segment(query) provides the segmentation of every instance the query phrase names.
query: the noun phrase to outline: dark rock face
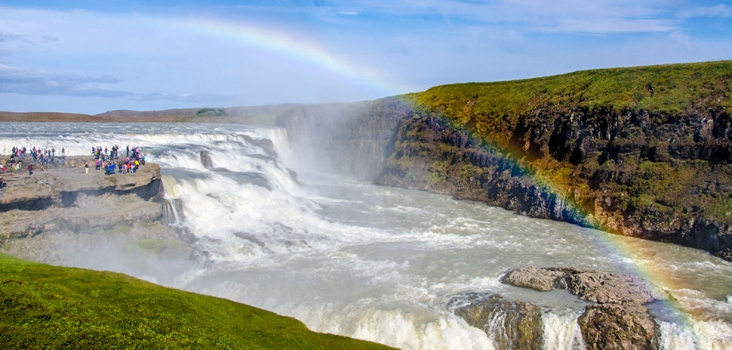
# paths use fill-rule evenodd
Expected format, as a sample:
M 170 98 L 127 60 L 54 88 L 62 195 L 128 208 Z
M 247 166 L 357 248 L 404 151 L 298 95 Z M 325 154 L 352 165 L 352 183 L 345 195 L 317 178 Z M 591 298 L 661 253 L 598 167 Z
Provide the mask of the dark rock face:
M 410 188 L 454 195 L 458 198 L 482 201 L 491 205 L 503 207 L 527 216 L 547 218 L 578 224 L 586 225 L 590 224 L 581 213 L 568 204 L 566 200 L 553 193 L 535 181 L 508 155 L 472 137 L 468 131 L 456 129 L 442 117 L 414 115 L 410 118 L 403 118 L 395 135 L 394 150 L 375 182 L 378 184 Z
M 213 168 L 213 165 L 211 157 L 209 153 L 209 152 L 204 150 L 199 153 L 201 162 L 204 167 L 204 168 L 209 169 Z
M 519 117 L 512 124 L 497 119 L 494 133 L 478 138 L 472 129 L 476 120 L 460 126 L 440 111 L 411 109 L 399 120 L 384 168 L 374 181 L 379 184 L 451 194 L 458 198 L 481 201 L 529 216 L 558 220 L 646 239 L 676 243 L 705 250 L 727 259 L 732 255 L 732 142 L 730 136 L 730 118 L 726 111 L 713 109 L 693 109 L 680 116 L 658 116 L 645 112 L 575 109 L 537 108 L 533 112 Z M 558 168 L 547 173 L 557 178 L 543 183 L 531 174 L 532 167 L 551 163 Z
M 541 308 L 533 304 L 520 301 L 507 301 L 497 294 L 482 295 L 473 293 L 468 296 L 467 300 L 453 299 L 450 304 L 461 304 L 454 309 L 454 313 L 462 318 L 473 327 L 480 328 L 494 340 L 494 344 L 497 349 L 541 349 L 543 344 L 542 331 Z M 455 305 L 447 305 L 450 307 Z

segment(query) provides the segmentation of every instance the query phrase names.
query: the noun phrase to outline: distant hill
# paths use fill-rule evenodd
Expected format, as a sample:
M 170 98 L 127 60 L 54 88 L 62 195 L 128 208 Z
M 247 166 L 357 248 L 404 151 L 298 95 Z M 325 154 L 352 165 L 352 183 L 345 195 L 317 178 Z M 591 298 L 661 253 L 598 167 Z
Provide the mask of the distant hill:
M 93 116 L 84 114 L 61 113 L 53 112 L 31 112 L 21 113 L 0 111 L 0 121 L 25 121 L 48 122 L 80 122 L 103 121 L 110 121 L 108 120 L 99 120 Z
M 196 108 L 172 109 L 153 111 L 114 110 L 95 115 L 51 112 L 29 112 L 21 113 L 0 111 L 0 121 L 58 122 L 178 122 L 201 123 L 238 123 L 262 125 L 275 125 L 276 117 L 293 108 L 302 105 L 294 104 L 280 104 L 276 105 L 254 106 L 242 106 L 222 108 Z

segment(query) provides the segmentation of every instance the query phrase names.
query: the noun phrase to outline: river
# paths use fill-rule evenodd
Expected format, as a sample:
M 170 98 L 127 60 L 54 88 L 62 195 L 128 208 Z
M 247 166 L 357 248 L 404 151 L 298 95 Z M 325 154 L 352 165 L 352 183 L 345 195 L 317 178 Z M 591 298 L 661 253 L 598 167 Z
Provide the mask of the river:
M 496 292 L 508 299 L 530 301 L 544 307 L 544 347 L 548 349 L 570 349 L 583 347 L 576 320 L 586 304 L 562 290 L 541 293 L 501 284 L 498 279 L 510 269 L 529 266 L 567 266 L 636 275 L 657 284 L 676 301 L 653 306 L 662 332 L 663 349 L 732 349 L 732 264 L 692 248 L 625 237 L 554 221 L 530 218 L 477 202 L 455 200 L 448 196 L 381 186 L 321 171 L 303 162 L 300 150 L 289 147 L 284 129 L 220 124 L 4 123 L 0 135 L 0 153 L 9 154 L 12 146 L 64 148 L 67 155 L 86 155 L 95 146 L 139 146 L 149 161 L 161 164 L 166 194 L 173 215 L 172 224 L 196 236 L 194 247 L 200 253 L 198 261 L 165 261 L 106 246 L 90 247 L 86 245 L 67 251 L 67 265 L 123 272 L 167 286 L 227 298 L 297 318 L 313 330 L 366 339 L 406 349 L 493 349 L 491 338 L 453 314 L 450 304 L 471 292 Z M 272 155 L 255 140 L 270 139 L 278 156 Z M 214 168 L 204 168 L 199 152 L 207 150 Z M 288 168 L 298 173 L 295 180 Z

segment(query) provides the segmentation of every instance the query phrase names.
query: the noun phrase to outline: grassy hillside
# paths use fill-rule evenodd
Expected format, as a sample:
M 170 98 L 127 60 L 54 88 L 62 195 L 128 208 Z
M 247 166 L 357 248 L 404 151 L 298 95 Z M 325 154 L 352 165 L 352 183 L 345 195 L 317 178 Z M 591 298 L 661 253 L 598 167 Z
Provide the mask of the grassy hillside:
M 339 336 L 311 332 L 297 320 L 231 301 L 162 287 L 121 274 L 51 266 L 21 260 L 0 253 L 0 342 L 3 348 L 63 348 L 86 349 L 135 348 L 150 349 L 165 348 L 236 349 L 384 349 L 389 347 Z
M 439 86 L 417 94 L 417 101 L 422 105 L 431 107 L 444 106 L 446 114 L 460 118 L 466 117 L 470 114 L 490 117 L 515 116 L 531 111 L 538 106 L 561 105 L 569 107 L 583 107 L 590 110 L 611 106 L 616 113 L 625 110 L 646 110 L 661 114 L 681 114 L 689 105 L 714 98 L 724 107 L 732 107 L 729 97 L 732 92 L 732 61 L 711 62 L 594 70 L 582 71 L 561 75 L 514 81 L 486 83 L 470 83 Z

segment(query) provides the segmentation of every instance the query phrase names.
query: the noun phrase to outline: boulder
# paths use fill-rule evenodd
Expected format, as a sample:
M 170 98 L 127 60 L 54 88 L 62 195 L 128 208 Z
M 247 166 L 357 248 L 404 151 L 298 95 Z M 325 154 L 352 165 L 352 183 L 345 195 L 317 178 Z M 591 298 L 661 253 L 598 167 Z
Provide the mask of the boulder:
M 549 291 L 555 288 L 566 289 L 571 293 L 585 300 L 597 303 L 616 303 L 620 304 L 629 303 L 644 304 L 659 300 L 667 299 L 665 295 L 657 288 L 634 276 L 628 275 L 620 275 L 601 271 L 583 270 L 565 267 L 557 268 L 544 268 L 528 267 L 511 270 L 501 279 L 502 283 L 513 285 L 518 287 L 529 288 L 539 291 Z
M 558 270 L 544 269 L 533 267 L 514 269 L 506 274 L 501 280 L 502 283 L 513 285 L 519 287 L 530 288 L 539 291 L 549 291 L 555 288 L 555 285 L 560 278 L 564 277 L 566 273 Z
M 567 267 L 555 268 L 526 267 L 510 271 L 500 280 L 503 283 L 539 291 L 547 291 L 557 288 L 566 290 L 584 300 L 592 302 L 578 319 L 584 342 L 590 349 L 652 349 L 658 347 L 660 333 L 659 326 L 644 304 L 667 298 L 661 290 L 637 277 L 592 270 L 581 270 Z M 474 312 L 475 306 L 468 311 Z M 460 312 L 471 315 L 465 311 Z
M 495 347 L 499 349 L 541 349 L 543 345 L 541 311 L 539 306 L 526 302 L 505 300 L 500 294 L 483 294 L 471 293 L 466 296 L 452 299 L 448 306 L 454 307 L 454 313 L 465 320 L 469 325 L 481 329 L 493 339 Z
M 603 303 L 588 306 L 578 320 L 584 342 L 589 349 L 654 349 L 658 348 L 660 329 L 658 325 L 645 307 L 638 304 L 627 304 Z
M 572 294 L 576 295 L 585 300 L 603 304 L 625 304 L 630 303 L 642 305 L 661 299 L 653 291 L 647 283 L 637 277 L 629 275 L 620 275 L 611 273 L 596 271 L 582 271 L 566 275 L 567 288 Z
M 204 150 L 205 151 L 201 151 L 199 155 L 200 157 L 201 162 L 204 167 L 204 168 L 209 169 L 213 168 L 212 160 L 210 155 L 209 152 Z

